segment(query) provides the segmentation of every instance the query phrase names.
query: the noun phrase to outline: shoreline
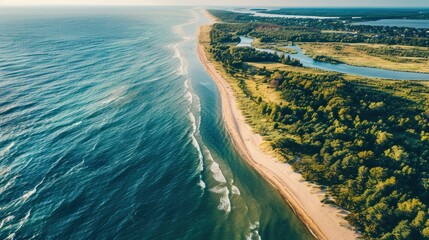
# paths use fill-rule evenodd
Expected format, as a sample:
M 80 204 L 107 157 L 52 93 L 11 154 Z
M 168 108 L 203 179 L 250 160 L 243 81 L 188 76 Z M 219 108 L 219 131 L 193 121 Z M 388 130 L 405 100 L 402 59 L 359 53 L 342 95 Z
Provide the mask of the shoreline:
M 246 122 L 238 106 L 234 92 L 231 88 L 228 83 L 206 56 L 205 48 L 201 41 L 201 26 L 197 33 L 197 52 L 201 62 L 216 84 L 220 93 L 222 109 L 222 117 L 228 132 L 236 149 L 242 158 L 276 189 L 298 217 L 307 227 L 312 234 L 318 239 L 357 239 L 359 236 L 355 231 L 349 228 L 349 225 L 342 216 L 341 209 L 320 202 L 326 193 L 305 181 L 300 174 L 295 172 L 289 164 L 282 163 L 276 158 L 264 152 L 260 147 L 263 140 L 259 134 L 255 134 L 252 129 Z M 214 17 L 207 13 L 212 21 L 211 25 L 217 21 Z

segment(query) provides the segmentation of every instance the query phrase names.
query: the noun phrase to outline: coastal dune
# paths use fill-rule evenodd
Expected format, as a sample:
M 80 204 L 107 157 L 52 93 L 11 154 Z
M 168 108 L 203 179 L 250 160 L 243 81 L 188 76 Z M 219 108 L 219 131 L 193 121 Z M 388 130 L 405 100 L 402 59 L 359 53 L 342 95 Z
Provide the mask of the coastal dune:
M 352 239 L 357 239 L 359 236 L 344 219 L 343 210 L 327 204 L 323 204 L 321 201 L 326 194 L 318 187 L 305 181 L 300 174 L 293 171 L 292 167 L 288 164 L 283 163 L 273 156 L 264 152 L 260 147 L 263 141 L 262 137 L 258 134 L 254 133 L 251 127 L 246 121 L 238 106 L 234 93 L 228 83 L 206 56 L 205 46 L 201 39 L 204 32 L 200 30 L 198 34 L 197 49 L 198 55 L 202 63 L 215 82 L 219 90 L 221 97 L 223 120 L 228 131 L 237 150 L 244 160 L 250 165 L 262 176 L 273 185 L 291 207 L 297 215 L 313 234 L 317 239 L 339 239 L 343 240 Z M 217 20 L 210 15 L 213 23 Z

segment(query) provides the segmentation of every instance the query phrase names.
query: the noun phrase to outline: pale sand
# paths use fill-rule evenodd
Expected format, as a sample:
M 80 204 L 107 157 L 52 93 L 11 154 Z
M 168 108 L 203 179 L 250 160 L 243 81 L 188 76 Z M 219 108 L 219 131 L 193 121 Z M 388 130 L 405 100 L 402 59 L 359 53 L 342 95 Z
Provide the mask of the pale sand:
M 294 172 L 289 164 L 281 163 L 273 156 L 266 154 L 260 147 L 263 140 L 261 136 L 253 132 L 251 127 L 246 122 L 244 117 L 238 107 L 234 93 L 228 83 L 209 61 L 206 57 L 203 45 L 197 40 L 198 44 L 197 49 L 198 54 L 201 61 L 218 86 L 221 97 L 223 117 L 226 127 L 236 148 L 244 160 L 255 169 L 268 181 L 273 185 L 292 208 L 301 221 L 307 225 L 308 229 L 319 239 L 345 240 L 358 238 L 359 236 L 356 232 L 350 229 L 350 225 L 344 220 L 341 210 L 330 205 L 321 203 L 325 193 L 316 186 L 305 181 L 300 174 Z

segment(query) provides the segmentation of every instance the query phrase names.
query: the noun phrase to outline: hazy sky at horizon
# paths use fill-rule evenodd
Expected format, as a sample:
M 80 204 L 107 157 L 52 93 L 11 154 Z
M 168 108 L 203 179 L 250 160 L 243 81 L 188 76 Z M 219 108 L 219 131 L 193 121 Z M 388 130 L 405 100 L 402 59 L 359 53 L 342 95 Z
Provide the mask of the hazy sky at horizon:
M 65 5 L 126 5 L 130 4 L 153 5 L 192 5 L 205 6 L 209 5 L 214 6 L 296 6 L 310 7 L 313 6 L 323 6 L 330 7 L 335 6 L 342 7 L 372 7 L 376 6 L 381 7 L 429 7 L 429 0 L 406 0 L 408 1 L 400 0 L 264 0 L 203 0 L 0 0 L 0 5 L 6 6 L 9 5 L 50 5 L 54 4 Z

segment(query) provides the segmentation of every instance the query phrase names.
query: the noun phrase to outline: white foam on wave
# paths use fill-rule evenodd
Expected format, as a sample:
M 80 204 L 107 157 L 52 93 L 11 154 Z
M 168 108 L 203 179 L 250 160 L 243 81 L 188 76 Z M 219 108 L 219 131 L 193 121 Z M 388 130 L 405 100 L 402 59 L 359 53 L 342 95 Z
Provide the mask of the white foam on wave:
M 198 131 L 196 119 L 194 114 L 192 113 L 191 108 L 190 106 L 188 109 L 188 118 L 191 122 L 192 126 L 192 130 L 191 137 L 192 143 L 194 147 L 197 151 L 198 153 L 198 157 L 200 161 L 198 171 L 200 171 L 200 173 L 203 169 L 203 156 L 200 144 L 198 142 L 197 137 L 197 133 Z M 186 94 L 185 93 L 185 98 L 187 98 L 192 104 L 192 92 L 191 94 L 188 90 Z
M 229 197 L 229 191 L 227 187 L 224 185 L 228 182 L 227 181 L 219 165 L 214 159 L 209 150 L 204 144 L 203 146 L 203 150 L 204 154 L 209 162 L 211 162 L 210 169 L 211 170 L 213 179 L 219 184 L 213 188 L 209 190 L 213 192 L 221 195 L 220 198 L 218 208 L 219 210 L 224 211 L 228 213 L 231 211 L 231 201 Z
M 23 203 L 27 201 L 30 197 L 36 193 L 39 186 L 43 183 L 45 179 L 43 178 L 34 188 L 29 191 L 26 192 L 19 198 L 18 203 Z
M 188 90 L 185 95 L 185 99 L 189 102 L 192 103 L 193 97 L 192 95 Z
M 210 191 L 220 195 L 218 209 L 229 213 L 231 210 L 231 202 L 229 196 L 229 189 L 226 185 L 227 181 L 218 163 L 213 158 L 209 150 L 202 140 L 199 131 L 201 120 L 201 105 L 199 97 L 193 93 L 190 84 L 190 77 L 188 76 L 184 83 L 186 91 L 184 98 L 189 102 L 188 117 L 192 124 L 192 132 L 191 137 L 193 145 L 198 151 L 200 159 L 200 164 L 198 168 L 200 171 L 200 183 L 197 185 L 204 186 L 201 188 L 206 188 L 206 184 L 201 180 L 204 169 L 204 164 L 209 164 L 212 177 L 217 183 L 216 187 L 211 188 Z M 197 23 L 199 16 L 195 10 L 192 10 L 193 19 L 185 23 L 174 26 L 174 32 L 178 35 L 182 37 L 182 41 L 176 44 L 170 45 L 170 46 L 174 51 L 174 57 L 180 60 L 180 65 L 176 72 L 178 75 L 188 75 L 188 66 L 186 61 L 184 58 L 180 49 L 181 45 L 195 38 L 193 35 L 188 35 L 185 31 L 185 27 Z M 195 114 L 197 111 L 198 120 L 196 119 Z M 209 163 L 205 163 L 206 160 Z
M 2 150 L 0 152 L 0 160 L 15 144 L 15 142 L 13 142 L 11 143 Z
M 250 229 L 253 230 L 258 229 L 260 225 L 259 221 L 257 221 L 255 222 L 250 225 Z
M 11 233 L 13 234 L 8 235 L 5 240 L 13 240 L 15 236 L 15 233 Z
M 125 97 L 125 93 L 128 91 L 128 87 L 126 86 L 121 86 L 116 88 L 113 91 L 107 95 L 101 102 L 102 105 L 106 105 L 114 101 L 120 100 L 121 99 Z
M 9 215 L 0 222 L 0 228 L 1 230 L 3 226 L 14 219 L 15 219 L 15 216 L 13 215 Z
M 82 161 L 69 169 L 64 175 L 65 176 L 71 175 L 76 173 L 80 171 L 84 166 L 85 161 L 83 158 Z
M 250 226 L 250 232 L 247 236 L 246 239 L 249 240 L 261 240 L 261 236 L 259 234 L 259 230 L 258 230 L 260 226 L 260 224 L 257 220 L 255 223 L 251 223 Z
M 19 176 L 15 176 L 7 182 L 4 186 L 0 187 L 0 195 L 8 189 L 14 184 L 16 179 Z
M 184 84 L 186 91 L 184 98 L 187 100 L 189 104 L 189 108 L 188 111 L 192 113 L 194 118 L 193 118 L 195 125 L 196 132 L 200 133 L 199 132 L 199 129 L 201 121 L 201 103 L 199 98 L 198 95 L 192 93 L 192 90 L 190 86 L 190 78 L 187 78 Z M 196 111 L 198 116 L 198 120 L 194 117 L 196 116 L 192 112 L 193 107 L 195 112 Z
M 188 74 L 186 62 L 182 55 L 180 50 L 179 47 L 181 43 L 180 42 L 175 44 L 170 45 L 168 46 L 174 50 L 174 53 L 173 58 L 178 59 L 180 63 L 178 68 L 175 72 L 179 75 L 183 76 Z
M 98 138 L 94 138 L 92 139 L 93 145 L 91 149 L 88 154 L 96 149 L 99 143 L 100 139 L 100 137 L 96 137 Z
M 12 224 L 7 227 L 12 227 L 12 228 L 18 225 L 14 231 L 14 232 L 8 235 L 5 239 L 11 239 L 11 240 L 15 238 L 17 232 L 27 223 L 29 219 L 31 214 L 31 210 L 29 210 L 23 218 L 16 224 Z M 16 217 L 12 215 L 11 215 L 2 220 L 2 221 L 0 224 L 0 228 L 1 230 L 3 226 L 9 222 L 15 219 Z
M 231 212 L 231 203 L 229 197 L 229 191 L 227 187 L 217 186 L 215 187 L 210 189 L 210 191 L 221 195 L 220 202 L 218 206 L 218 209 L 226 212 L 227 213 Z
M 174 55 L 173 57 L 180 60 L 180 65 L 178 69 L 175 71 L 180 75 L 187 75 L 187 69 L 186 62 L 181 53 L 179 46 L 184 43 L 188 41 L 192 40 L 196 37 L 192 34 L 193 35 L 186 35 L 185 31 L 185 27 L 191 25 L 196 24 L 198 20 L 199 15 L 197 14 L 195 10 L 192 11 L 193 18 L 191 19 L 187 22 L 173 26 L 173 31 L 182 38 L 182 41 L 175 44 L 169 45 L 167 46 L 174 49 Z
M 212 175 L 215 180 L 220 183 L 225 183 L 227 182 L 225 177 L 219 165 L 214 159 L 211 154 L 211 153 L 207 147 L 205 145 L 203 149 L 205 155 L 207 156 L 208 161 L 210 161 L 211 162 L 210 171 L 214 174 Z
M 24 226 L 24 225 L 28 220 L 31 214 L 31 210 L 29 210 L 26 214 L 24 218 L 20 221 L 19 226 L 17 230 L 17 231 Z
M 4 175 L 10 172 L 12 168 L 10 167 L 1 167 L 0 165 L 0 178 L 3 174 Z
M 257 230 L 255 230 L 251 232 L 247 235 L 246 240 L 260 240 L 262 239 L 260 235 L 259 236 L 259 231 Z
M 231 211 L 231 206 L 229 196 L 229 191 L 227 187 L 223 186 L 227 181 L 220 168 L 218 163 L 215 162 L 210 152 L 202 141 L 199 130 L 201 122 L 201 105 L 199 97 L 193 93 L 191 85 L 191 79 L 188 75 L 188 64 L 180 48 L 185 42 L 193 39 L 193 37 L 185 34 L 185 27 L 197 23 L 199 15 L 194 11 L 192 11 L 193 17 L 190 21 L 174 26 L 174 32 L 178 35 L 182 37 L 182 41 L 168 46 L 170 48 L 174 50 L 173 58 L 178 59 L 180 63 L 176 72 L 178 75 L 187 76 L 184 82 L 185 93 L 184 97 L 189 104 L 188 109 L 188 118 L 192 124 L 191 141 L 198 154 L 199 161 L 197 169 L 199 173 L 200 180 L 198 184 L 202 189 L 206 188 L 206 184 L 202 179 L 202 175 L 204 171 L 204 161 L 206 160 L 210 162 L 210 169 L 213 179 L 220 184 L 214 188 L 216 189 L 221 189 L 216 193 L 221 194 L 219 208 L 220 210 Z M 198 121 L 196 117 L 196 116 L 198 116 Z
M 79 121 L 77 122 L 72 124 L 72 127 L 77 126 L 79 126 L 82 122 L 83 121 Z
M 197 151 L 199 160 L 199 164 L 197 169 L 200 173 L 201 172 L 204 170 L 203 161 L 203 157 L 200 146 L 198 143 L 198 142 L 194 135 L 191 135 L 192 143 L 194 147 Z
M 197 171 L 199 175 L 200 180 L 198 184 L 199 185 L 203 191 L 206 187 L 206 185 L 202 179 L 202 175 L 204 168 L 204 159 L 200 144 L 199 143 L 197 139 L 199 130 L 199 127 L 197 122 L 195 116 L 192 111 L 193 101 L 193 95 L 190 89 L 189 84 L 189 79 L 187 79 L 184 83 L 184 84 L 186 91 L 184 98 L 188 101 L 189 105 L 188 110 L 188 119 L 190 120 L 192 127 L 192 131 L 190 135 L 192 144 L 197 151 L 198 155 L 198 160 L 199 160 L 197 168 Z
M 238 187 L 237 187 L 234 185 L 232 185 L 231 188 L 232 194 L 239 195 L 240 195 L 240 191 L 239 191 Z
M 191 114 L 188 115 L 193 116 L 189 118 L 195 119 L 192 125 L 193 125 L 193 131 L 191 135 L 192 144 L 197 151 L 198 155 L 198 160 L 199 160 L 197 168 L 197 172 L 199 173 L 199 180 L 200 180 L 198 184 L 201 188 L 203 190 L 205 189 L 206 185 L 202 179 L 202 173 L 204 169 L 203 156 L 200 145 L 199 144 L 197 140 L 195 135 L 196 131 L 195 117 Z
M 14 239 L 14 238 L 16 234 L 25 224 L 26 223 L 27 223 L 29 218 L 31 214 L 31 210 L 29 210 L 26 214 L 23 219 L 21 219 L 18 226 L 15 231 L 12 234 L 8 235 L 12 237 L 9 239 Z
M 196 119 L 194 114 L 189 110 L 188 113 L 188 119 L 190 120 L 192 128 L 192 135 L 195 136 L 195 133 L 196 135 L 198 129 L 197 128 L 197 124 Z M 199 149 L 199 146 L 198 147 Z
M 37 189 L 38 188 L 33 188 L 32 190 L 25 192 L 26 193 L 22 195 L 20 199 L 24 202 L 29 198 L 35 193 L 36 193 Z
M 213 161 L 211 165 L 210 169 L 213 174 L 213 177 L 217 182 L 222 183 L 226 183 L 226 179 L 223 174 L 219 166 L 219 164 Z
M 198 142 L 199 134 L 199 126 L 201 119 L 200 117 L 198 122 L 193 112 L 194 102 L 194 97 L 195 97 L 198 109 L 198 115 L 200 116 L 200 110 L 201 108 L 198 97 L 193 95 L 190 85 L 190 79 L 186 78 L 184 82 L 185 93 L 184 96 L 185 100 L 189 103 L 188 110 L 188 118 L 191 123 L 192 127 L 192 131 L 190 135 L 191 140 L 192 144 L 197 151 L 198 155 L 198 162 L 197 171 L 199 175 L 199 182 L 197 185 L 203 190 L 207 187 L 203 179 L 202 175 L 204 170 L 204 158 L 201 147 L 200 143 Z M 187 75 L 188 73 L 187 68 L 187 64 L 185 60 L 181 55 L 179 48 L 179 44 L 175 44 L 171 46 L 175 51 L 175 57 L 180 60 L 180 67 L 176 72 L 180 75 Z
M 207 188 L 206 187 L 206 184 L 205 183 L 201 178 L 198 184 L 198 186 L 199 186 L 203 189 Z

